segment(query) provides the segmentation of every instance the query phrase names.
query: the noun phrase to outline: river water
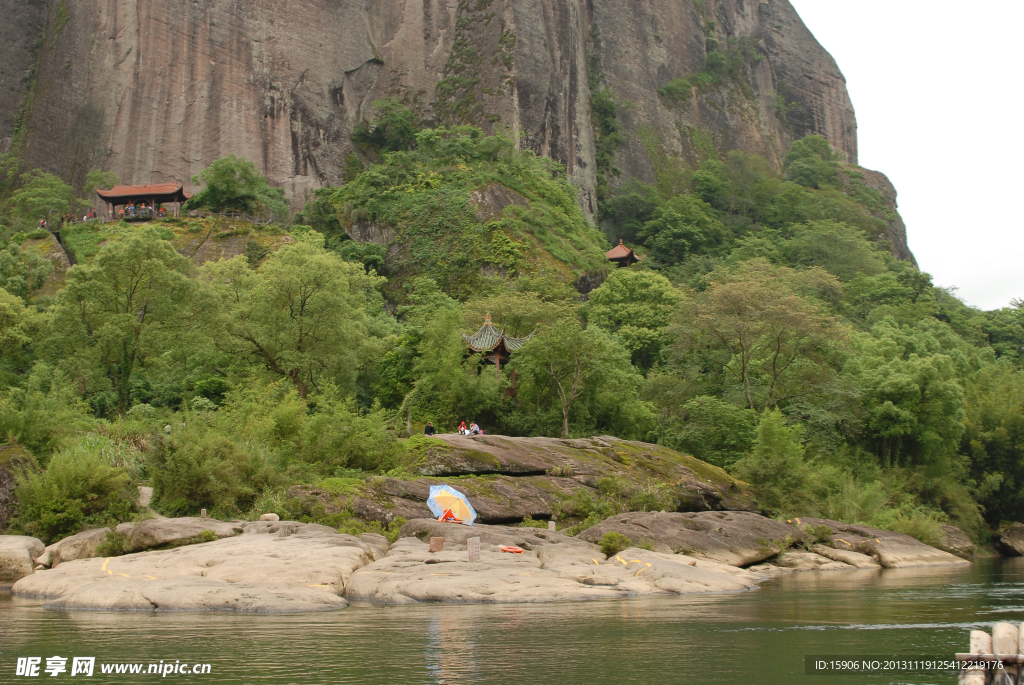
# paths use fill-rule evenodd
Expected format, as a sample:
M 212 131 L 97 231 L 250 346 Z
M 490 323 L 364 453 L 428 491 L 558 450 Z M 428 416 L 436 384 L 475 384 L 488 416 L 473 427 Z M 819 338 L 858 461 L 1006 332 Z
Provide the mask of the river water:
M 945 657 L 967 650 L 968 630 L 1000 620 L 1024 621 L 1024 558 L 983 560 L 966 570 L 948 569 L 798 573 L 767 583 L 761 590 L 737 595 L 689 596 L 539 605 L 419 605 L 408 607 L 353 606 L 341 612 L 279 616 L 44 611 L 39 601 L 0 595 L 0 683 L 32 681 L 14 676 L 18 656 L 55 656 L 96 656 L 96 662 L 198 662 L 211 664 L 209 675 L 169 675 L 163 680 L 202 683 L 586 683 L 752 683 L 760 685 L 872 683 L 956 683 L 955 672 L 905 672 L 896 674 L 806 675 L 807 655 Z M 90 682 L 157 682 L 158 675 L 101 675 L 98 665 Z

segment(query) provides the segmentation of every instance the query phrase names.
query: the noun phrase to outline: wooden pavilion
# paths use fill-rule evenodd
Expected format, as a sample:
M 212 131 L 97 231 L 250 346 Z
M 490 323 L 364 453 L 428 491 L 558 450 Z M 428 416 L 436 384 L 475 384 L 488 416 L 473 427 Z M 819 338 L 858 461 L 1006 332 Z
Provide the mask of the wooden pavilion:
M 193 195 L 184 192 L 182 182 L 170 183 L 135 185 L 116 185 L 109 190 L 96 189 L 96 193 L 108 206 L 108 215 L 111 219 L 115 218 L 115 211 L 118 206 L 126 207 L 132 205 L 148 205 L 152 213 L 162 204 L 174 204 L 173 216 L 177 217 L 181 215 L 181 205 Z
M 493 324 L 490 314 L 486 314 L 483 326 L 473 335 L 461 334 L 468 348 L 474 352 L 485 354 L 483 358 L 485 363 L 491 363 L 495 365 L 496 378 L 500 379 L 501 365 L 509 360 L 511 353 L 516 351 L 532 338 L 533 333 L 523 338 L 514 338 L 505 335 L 504 329 L 500 329 Z M 508 394 L 515 395 L 515 371 L 513 370 L 511 377 L 511 387 Z
M 643 256 L 636 255 L 633 249 L 625 246 L 621 238 L 619 244 L 605 254 L 608 260 L 616 263 L 618 267 L 627 267 L 642 260 Z

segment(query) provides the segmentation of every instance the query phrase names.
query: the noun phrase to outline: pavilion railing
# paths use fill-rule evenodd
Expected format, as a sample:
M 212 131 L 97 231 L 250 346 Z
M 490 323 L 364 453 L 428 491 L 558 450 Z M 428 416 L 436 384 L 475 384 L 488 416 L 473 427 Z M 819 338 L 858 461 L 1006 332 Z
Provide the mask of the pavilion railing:
M 189 210 L 182 212 L 182 218 L 205 218 L 226 219 L 247 222 L 256 225 L 266 225 L 280 222 L 268 216 L 251 215 L 240 212 L 213 212 L 205 210 Z M 136 210 L 134 214 L 126 213 L 123 216 L 119 213 L 113 217 L 97 217 L 98 220 L 104 223 L 121 221 L 123 219 L 129 221 L 144 221 L 153 219 L 172 218 L 174 212 L 166 212 L 163 216 L 146 208 L 145 210 Z

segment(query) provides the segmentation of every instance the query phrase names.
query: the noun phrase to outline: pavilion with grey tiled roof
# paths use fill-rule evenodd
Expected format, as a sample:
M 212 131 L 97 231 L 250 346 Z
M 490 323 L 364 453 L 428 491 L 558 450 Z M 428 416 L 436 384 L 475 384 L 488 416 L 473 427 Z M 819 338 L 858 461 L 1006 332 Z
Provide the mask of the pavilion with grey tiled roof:
M 511 353 L 518 350 L 533 337 L 533 333 L 525 337 L 517 338 L 506 336 L 504 329 L 500 329 L 492 323 L 490 314 L 486 314 L 483 326 L 473 335 L 462 334 L 463 339 L 470 350 L 484 354 L 485 361 L 495 364 L 496 370 L 496 377 L 500 378 L 500 371 L 502 363 L 507 362 Z M 514 394 L 514 372 L 513 370 L 512 385 L 512 391 Z

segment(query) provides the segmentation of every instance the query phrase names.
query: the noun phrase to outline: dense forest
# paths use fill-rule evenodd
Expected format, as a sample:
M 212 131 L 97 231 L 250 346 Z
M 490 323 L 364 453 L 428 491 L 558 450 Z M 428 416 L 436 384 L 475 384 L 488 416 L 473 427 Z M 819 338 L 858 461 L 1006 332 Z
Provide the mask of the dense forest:
M 224 519 L 287 510 L 286 487 L 384 475 L 411 477 L 427 420 L 445 432 L 474 419 L 489 433 L 517 436 L 614 436 L 662 444 L 715 464 L 753 485 L 762 511 L 774 516 L 811 515 L 899 530 L 933 542 L 941 523 L 952 521 L 982 543 L 1004 522 L 1024 517 L 1019 486 L 1024 478 L 1024 312 L 1019 304 L 989 313 L 970 308 L 909 262 L 895 260 L 885 239 L 887 204 L 856 167 L 840 161 L 825 139 L 813 135 L 792 144 L 781 169 L 752 154 L 707 147 L 698 166 L 658 157 L 654 184 L 618 183 L 605 155 L 597 227 L 585 217 L 561 165 L 518 149 L 512 138 L 471 127 L 433 128 L 397 101 L 384 101 L 356 131 L 344 186 L 318 190 L 296 213 L 248 160 L 232 157 L 216 161 L 193 181 L 200 188 L 188 208 L 244 212 L 273 219 L 259 224 L 222 217 L 76 223 L 62 228 L 62 241 L 76 263 L 58 278 L 44 248 L 54 241 L 38 220 L 82 211 L 97 186 L 108 188 L 118 179 L 97 170 L 80 189 L 38 170 L 5 176 L 0 227 L 0 440 L 12 446 L 16 503 L 7 527 L 51 541 L 85 527 L 137 518 L 136 487 L 153 485 L 155 510 L 168 515 L 197 513 L 201 507 Z M 478 330 L 487 313 L 511 336 L 534 335 L 500 372 L 480 372 L 481 356 L 469 353 L 460 334 Z M 206 232 L 245 237 L 245 254 L 199 263 L 175 248 L 184 238 Z M 645 259 L 629 268 L 612 269 L 602 254 L 621 239 Z M 609 120 L 603 145 L 615 145 L 614 122 Z M 580 515 L 601 518 L 597 504 Z M 379 526 L 345 518 L 348 527 Z

